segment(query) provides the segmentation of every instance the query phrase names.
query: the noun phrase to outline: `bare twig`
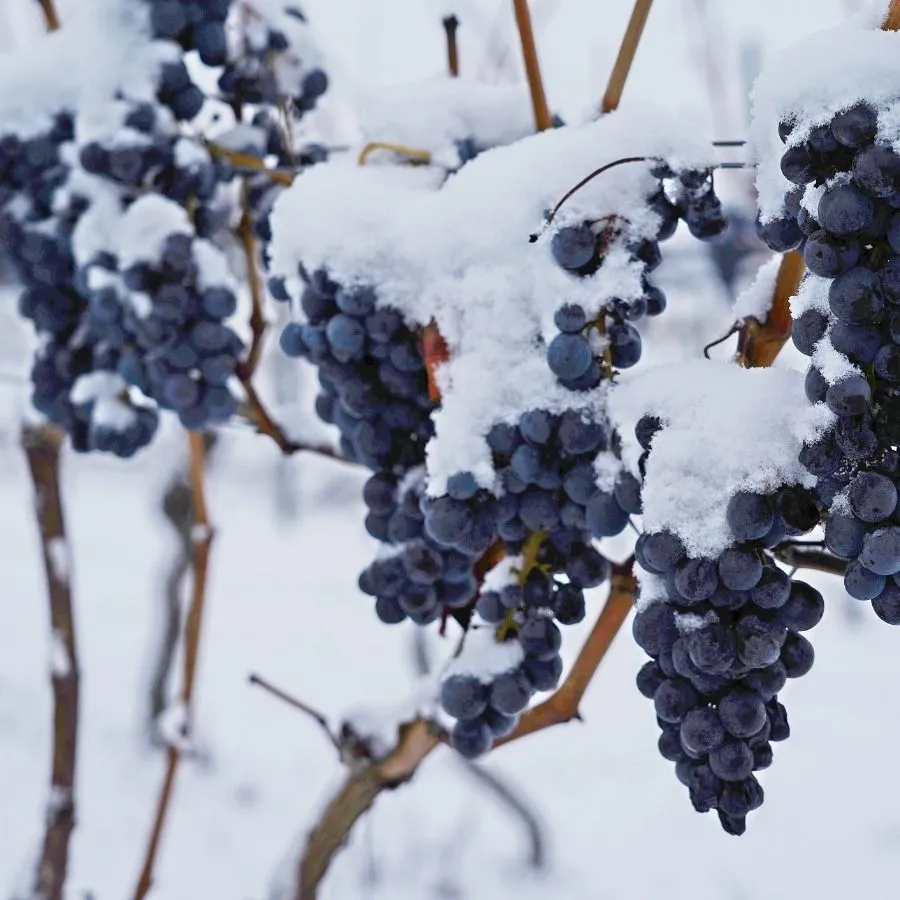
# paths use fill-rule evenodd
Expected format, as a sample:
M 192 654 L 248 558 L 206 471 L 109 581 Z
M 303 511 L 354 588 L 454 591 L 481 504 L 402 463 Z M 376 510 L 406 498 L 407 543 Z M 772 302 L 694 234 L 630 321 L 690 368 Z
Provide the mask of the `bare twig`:
M 246 415 L 255 425 L 258 433 L 266 435 L 274 441 L 284 455 L 291 455 L 301 452 L 308 452 L 327 457 L 349 465 L 357 465 L 354 461 L 342 456 L 331 444 L 317 444 L 295 441 L 289 438 L 279 424 L 273 419 L 264 406 L 252 380 L 241 365 L 236 372 L 247 396 Z
M 427 756 L 446 740 L 446 736 L 434 722 L 419 718 L 399 726 L 397 745 L 388 755 L 349 775 L 342 789 L 330 802 L 310 835 L 301 859 L 293 900 L 315 900 L 319 885 L 336 853 L 342 847 L 359 818 L 368 810 L 383 791 L 393 789 L 410 780 Z M 609 598 L 567 678 L 548 700 L 526 713 L 510 736 L 497 742 L 499 746 L 540 730 L 578 718 L 578 706 L 591 680 L 632 606 L 636 582 L 631 570 L 635 560 L 631 559 L 614 567 Z
M 422 354 L 427 376 L 429 397 L 435 403 L 439 403 L 441 399 L 440 389 L 437 383 L 437 371 L 440 366 L 449 360 L 449 350 L 436 324 L 432 322 L 421 330 L 420 337 Z
M 182 626 L 182 588 L 187 574 L 191 569 L 194 557 L 192 534 L 193 516 L 191 487 L 186 474 L 179 469 L 163 496 L 162 507 L 163 514 L 172 526 L 178 541 L 178 549 L 165 579 L 165 593 L 164 626 L 155 659 L 150 684 L 150 733 L 154 742 L 160 742 L 161 736 L 158 732 L 159 719 L 168 704 L 170 676 L 175 661 L 177 645 Z M 206 451 L 206 467 L 208 471 L 217 442 L 216 433 L 210 432 L 204 435 Z
M 184 713 L 184 738 L 190 734 L 192 722 L 192 704 L 194 693 L 203 613 L 205 605 L 208 566 L 213 533 L 209 520 L 205 497 L 205 447 L 202 433 L 189 432 L 189 476 L 193 517 L 192 539 L 194 550 L 194 585 L 185 625 L 184 648 L 184 665 L 181 697 Z M 142 869 L 138 881 L 134 896 L 136 900 L 146 897 L 152 887 L 155 864 L 173 793 L 175 778 L 182 753 L 173 742 L 167 750 L 167 765 Z
M 543 831 L 536 815 L 514 790 L 496 773 L 488 771 L 476 762 L 459 757 L 460 761 L 464 764 L 463 768 L 485 788 L 493 794 L 522 822 L 528 837 L 528 865 L 533 869 L 542 869 L 546 864 L 546 849 Z
M 745 320 L 739 332 L 737 362 L 744 367 L 770 367 L 791 334 L 790 300 L 799 287 L 805 268 L 805 264 L 802 255 L 794 250 L 785 254 L 781 262 L 776 280 L 772 305 L 765 320 L 761 322 L 751 317 Z
M 893 31 L 900 31 L 900 0 L 892 0 L 882 25 L 882 30 Z
M 632 12 L 613 67 L 601 105 L 601 112 L 605 114 L 618 108 L 626 81 L 632 66 L 641 37 L 649 15 L 653 0 L 635 0 Z
M 45 22 L 46 30 L 51 32 L 57 30 L 62 26 L 56 9 L 54 0 L 39 0 L 40 5 L 44 16 Z
M 843 576 L 847 569 L 848 562 L 821 550 L 806 550 L 787 544 L 782 544 L 772 550 L 772 554 L 781 562 L 790 567 L 811 569 Z
M 79 697 L 79 672 L 71 584 L 70 559 L 60 492 L 59 463 L 62 434 L 50 426 L 26 427 L 22 431 L 22 445 L 26 455 L 35 493 L 35 508 L 41 541 L 48 594 L 52 647 L 51 677 L 54 702 L 51 784 L 42 849 L 35 876 L 33 896 L 45 900 L 61 900 L 67 875 L 69 840 L 75 825 L 74 793 L 76 770 Z
M 255 373 L 261 358 L 267 324 L 263 312 L 263 293 L 259 270 L 258 247 L 254 236 L 246 188 L 243 192 L 243 211 L 237 230 L 237 234 L 244 252 L 247 269 L 247 279 L 251 295 L 252 309 L 249 323 L 251 330 L 251 345 L 247 355 L 243 362 L 243 373 L 248 377 L 252 377 Z
M 248 684 L 259 687 L 281 701 L 298 710 L 311 718 L 318 724 L 328 737 L 333 746 L 340 751 L 341 747 L 340 743 L 332 731 L 327 719 L 323 714 L 255 673 L 251 673 L 248 677 Z
M 452 77 L 459 77 L 459 59 L 457 34 L 459 25 L 459 19 L 454 15 L 448 15 L 443 20 L 443 26 L 445 31 L 447 47 L 448 71 Z
M 535 41 L 528 0 L 513 0 L 515 16 L 522 49 L 524 63 L 532 101 L 536 130 L 543 131 L 552 127 L 552 120 L 546 98 Z

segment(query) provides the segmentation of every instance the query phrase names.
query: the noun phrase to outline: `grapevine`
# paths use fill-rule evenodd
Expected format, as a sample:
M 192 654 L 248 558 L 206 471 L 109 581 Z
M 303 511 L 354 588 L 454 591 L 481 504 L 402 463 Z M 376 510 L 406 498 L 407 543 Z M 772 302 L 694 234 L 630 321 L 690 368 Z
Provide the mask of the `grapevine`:
M 63 898 L 73 828 L 80 664 L 73 596 L 50 546 L 67 548 L 57 469 L 60 448 L 131 459 L 169 428 L 182 433 L 189 457 L 193 583 L 182 639 L 182 687 L 160 721 L 167 761 L 133 895 L 144 899 L 155 885 L 182 760 L 191 752 L 202 627 L 215 560 L 205 486 L 207 442 L 249 425 L 283 453 L 312 452 L 362 472 L 358 530 L 370 537 L 373 557 L 352 576 L 360 598 L 355 616 L 433 636 L 443 655 L 433 677 L 383 736 L 352 718 L 333 731 L 328 718 L 255 674 L 250 680 L 316 720 L 351 772 L 311 833 L 297 862 L 292 897 L 310 899 L 360 816 L 443 746 L 469 761 L 573 718 L 611 643 L 630 616 L 631 637 L 647 657 L 628 689 L 652 703 L 659 750 L 698 813 L 712 813 L 727 835 L 741 836 L 764 800 L 764 774 L 790 733 L 791 682 L 814 670 L 812 633 L 834 600 L 799 574 L 802 567 L 842 577 L 844 592 L 889 624 L 900 625 L 900 96 L 896 62 L 900 0 L 893 0 L 878 29 L 862 17 L 772 58 L 755 84 L 749 140 L 718 140 L 680 110 L 629 102 L 625 89 L 653 3 L 636 0 L 601 103 L 587 120 L 563 123 L 547 95 L 529 3 L 511 2 L 525 82 L 493 86 L 468 77 L 457 14 L 441 9 L 447 74 L 346 99 L 338 67 L 316 43 L 316 24 L 291 0 L 98 0 L 62 21 L 53 0 L 40 0 L 48 54 L 11 53 L 0 79 L 0 252 L 15 281 L 17 311 L 34 337 L 28 380 L 30 410 L 23 442 L 35 488 L 54 639 L 63 639 L 70 677 L 54 670 L 54 814 L 48 817 L 34 891 L 51 900 Z M 686 292 L 667 291 L 667 267 L 683 253 L 696 259 L 729 228 L 719 173 L 728 168 L 755 168 L 758 235 L 773 255 L 737 302 L 735 326 L 720 340 L 686 348 L 692 359 L 662 363 L 648 351 Z M 335 440 L 303 441 L 266 406 L 260 382 L 274 353 L 316 380 L 310 416 Z M 809 361 L 803 374 L 776 359 L 787 341 Z M 587 621 L 587 638 L 569 666 L 572 632 Z M 340 133 L 345 99 L 354 124 Z

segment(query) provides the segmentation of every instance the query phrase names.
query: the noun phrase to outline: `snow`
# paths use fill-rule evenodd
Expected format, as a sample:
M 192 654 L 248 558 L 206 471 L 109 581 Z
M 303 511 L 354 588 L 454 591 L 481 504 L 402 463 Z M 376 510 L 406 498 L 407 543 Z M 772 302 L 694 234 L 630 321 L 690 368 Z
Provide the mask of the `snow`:
M 764 321 L 771 307 L 773 301 L 776 282 L 782 258 L 780 254 L 774 254 L 759 267 L 752 282 L 737 297 L 734 308 L 735 318 L 738 321 L 748 318 L 753 318 L 759 321 Z
M 740 490 L 767 492 L 783 485 L 813 483 L 796 458 L 804 441 L 816 437 L 833 418 L 822 404 L 811 408 L 806 399 L 801 374 L 783 369 L 742 369 L 728 362 L 694 361 L 679 365 L 658 367 L 636 377 L 610 393 L 611 419 L 618 424 L 630 461 L 641 451 L 634 436 L 634 425 L 643 414 L 657 415 L 665 426 L 654 438 L 642 492 L 644 531 L 670 530 L 681 538 L 690 555 L 714 557 L 733 542 L 725 514 L 729 499 Z
M 4 55 L 4 64 L 0 72 L 0 117 L 4 130 L 11 129 L 24 136 L 36 134 L 46 127 L 53 115 L 64 108 L 106 108 L 116 87 L 137 100 L 153 97 L 153 86 L 160 63 L 175 52 L 174 46 L 148 39 L 147 7 L 122 0 L 93 0 L 71 8 L 62 30 L 41 37 L 38 41 Z
M 518 583 L 518 574 L 524 563 L 524 556 L 506 556 L 485 573 L 482 583 L 482 590 L 499 592 L 503 588 L 511 584 Z
M 361 107 L 360 127 L 364 143 L 387 142 L 430 151 L 435 162 L 446 161 L 451 169 L 460 164 L 454 142 L 472 138 L 479 149 L 504 145 L 534 132 L 534 121 L 529 92 L 525 83 L 510 85 L 491 85 L 464 78 L 457 78 L 441 75 L 420 83 L 398 85 L 376 91 L 365 97 Z
M 472 675 L 488 685 L 496 676 L 516 668 L 525 656 L 518 641 L 497 642 L 496 629 L 492 626 L 488 626 L 476 616 L 473 621 L 473 625 L 467 633 L 460 652 L 444 668 L 441 678 L 446 679 L 454 675 Z
M 47 552 L 52 574 L 55 579 L 60 582 L 65 583 L 69 582 L 69 573 L 70 565 L 68 544 L 65 538 L 61 537 L 56 537 L 49 540 L 47 544 Z
M 861 17 L 802 40 L 777 54 L 768 62 L 756 83 L 752 92 L 753 120 L 749 134 L 751 149 L 758 166 L 757 183 L 761 216 L 764 222 L 776 217 L 783 208 L 783 196 L 794 186 L 781 174 L 779 162 L 785 148 L 777 133 L 778 121 L 787 120 L 795 123 L 788 142 L 791 146 L 805 139 L 812 127 L 829 121 L 834 114 L 864 99 L 878 108 L 896 107 L 900 91 L 900 34 L 872 29 L 870 17 Z M 896 130 L 890 125 L 891 117 L 886 117 L 884 125 L 890 126 L 887 139 L 896 141 Z
M 640 267 L 620 244 L 613 245 L 595 276 L 580 279 L 565 272 L 551 257 L 550 238 L 561 225 L 616 214 L 627 217 L 633 236 L 650 235 L 658 221 L 643 201 L 658 185 L 645 162 L 621 166 L 594 179 L 570 198 L 536 243 L 528 236 L 541 229 L 544 216 L 581 177 L 605 163 L 628 156 L 663 157 L 677 167 L 708 165 L 712 150 L 689 120 L 677 118 L 671 110 L 642 110 L 640 114 L 617 112 L 584 126 L 555 129 L 482 154 L 436 191 L 404 170 L 341 164 L 317 166 L 301 174 L 276 203 L 272 215 L 274 272 L 293 277 L 301 261 L 308 272 L 323 267 L 339 282 L 377 284 L 381 303 L 399 308 L 412 325 L 435 321 L 451 352 L 451 360 L 437 372 L 443 407 L 435 415 L 436 438 L 428 446 L 429 493 L 442 494 L 448 477 L 461 470 L 473 472 L 482 487 L 493 488 L 490 455 L 483 437 L 495 422 L 514 422 L 530 408 L 558 413 L 577 404 L 593 419 L 602 419 L 603 390 L 580 398 L 561 387 L 547 365 L 545 343 L 554 333 L 552 313 L 564 302 L 581 303 L 591 315 L 614 297 L 626 300 L 642 293 Z
M 120 267 L 122 271 L 138 263 L 154 263 L 159 260 L 166 240 L 172 234 L 193 235 L 193 230 L 187 213 L 182 206 L 157 194 L 148 193 L 136 200 L 121 217 L 117 231 L 117 253 Z
M 50 668 L 53 679 L 63 679 L 71 674 L 71 660 L 68 652 L 64 635 L 58 629 L 53 629 L 51 633 Z

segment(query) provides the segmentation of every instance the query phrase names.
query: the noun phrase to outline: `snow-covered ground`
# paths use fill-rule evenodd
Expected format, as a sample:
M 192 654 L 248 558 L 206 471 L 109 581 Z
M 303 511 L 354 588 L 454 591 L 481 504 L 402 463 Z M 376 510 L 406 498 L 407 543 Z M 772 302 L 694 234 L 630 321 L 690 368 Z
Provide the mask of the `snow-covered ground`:
M 540 819 L 550 864 L 540 877 L 529 874 L 524 828 L 446 749 L 433 755 L 409 786 L 381 798 L 335 863 L 320 892 L 323 900 L 568 898 L 572 900 L 829 900 L 850 895 L 893 900 L 900 875 L 900 814 L 893 776 L 900 710 L 891 699 L 900 636 L 824 577 L 808 579 L 828 591 L 829 610 L 812 637 L 818 654 L 814 672 L 783 692 L 794 732 L 761 778 L 768 797 L 740 840 L 726 836 L 712 817 L 695 815 L 669 764 L 658 755 L 653 710 L 632 685 L 643 656 L 625 632 L 618 639 L 583 704 L 584 722 L 553 729 L 497 751 L 483 764 L 514 785 Z M 161 900 L 276 900 L 278 880 L 290 871 L 303 835 L 345 774 L 332 749 L 311 722 L 246 684 L 247 673 L 256 670 L 338 720 L 346 709 L 394 704 L 411 689 L 414 669 L 411 628 L 380 626 L 355 580 L 376 549 L 362 527 L 361 475 L 326 460 L 301 457 L 282 463 L 265 439 L 228 429 L 210 475 L 210 509 L 216 530 L 197 698 L 197 757 L 181 768 L 152 896 Z M 150 450 L 131 463 L 65 454 L 64 480 L 82 671 L 82 708 L 77 801 L 68 898 L 112 900 L 133 892 L 163 771 L 163 755 L 147 742 L 146 712 L 149 672 L 164 601 L 161 580 L 177 545 L 160 511 L 161 493 L 186 449 L 178 432 L 166 430 Z M 0 807 L 0 897 L 27 897 L 47 799 L 50 745 L 50 643 L 43 576 L 26 467 L 15 440 L 23 390 L 14 383 L 26 365 L 10 314 L 13 298 L 0 292 Z M 711 100 L 700 62 L 697 10 L 707 7 L 725 85 L 735 84 L 742 46 L 779 47 L 812 28 L 832 25 L 857 4 L 827 0 L 714 4 L 672 0 L 656 3 L 624 102 L 636 103 L 676 89 L 713 112 L 725 138 L 744 134 L 744 106 L 738 90 Z M 443 51 L 435 4 L 412 0 L 306 0 L 346 99 L 337 122 L 352 119 L 352 102 L 365 90 L 439 70 Z M 549 93 L 563 115 L 576 115 L 597 101 L 631 4 L 626 0 L 600 5 L 588 0 L 534 2 Z M 648 336 L 644 359 L 656 364 L 689 354 L 727 329 L 731 317 L 723 297 L 695 285 L 711 276 L 706 261 L 677 245 L 667 266 L 683 285 Z M 510 34 L 508 3 L 461 0 L 463 66 L 496 78 L 486 60 L 486 33 Z M 276 493 L 296 484 L 298 517 L 280 515 Z M 570 659 L 589 625 L 567 630 L 566 656 Z

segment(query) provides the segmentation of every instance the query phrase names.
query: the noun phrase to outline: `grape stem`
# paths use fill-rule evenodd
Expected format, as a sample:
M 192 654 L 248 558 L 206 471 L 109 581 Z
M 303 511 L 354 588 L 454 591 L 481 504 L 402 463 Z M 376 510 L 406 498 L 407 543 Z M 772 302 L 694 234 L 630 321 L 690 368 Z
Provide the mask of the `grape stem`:
M 287 692 L 277 687 L 261 676 L 251 673 L 248 677 L 248 683 L 252 686 L 256 686 L 261 688 L 272 696 L 303 713 L 315 721 L 325 733 L 330 743 L 340 752 L 342 746 L 332 731 L 327 719 L 323 714 Z
M 446 37 L 448 69 L 451 76 L 455 78 L 459 76 L 459 58 L 457 34 L 459 25 L 459 19 L 454 15 L 449 15 L 444 18 L 442 23 L 444 28 Z
M 606 114 L 618 108 L 626 81 L 630 72 L 652 5 L 653 0 L 636 0 L 613 67 L 601 105 L 601 113 Z
M 848 562 L 823 551 L 802 549 L 790 544 L 782 544 L 773 549 L 772 554 L 782 563 L 793 568 L 806 568 L 842 576 L 846 573 Z
M 356 163 L 361 166 L 366 164 L 372 153 L 378 150 L 387 150 L 405 157 L 413 165 L 428 165 L 433 157 L 429 151 L 390 142 L 370 142 L 365 145 L 360 152 Z
M 203 144 L 212 157 L 228 161 L 236 170 L 265 174 L 273 181 L 283 186 L 290 187 L 293 183 L 297 173 L 287 169 L 277 169 L 267 167 L 262 159 L 252 154 L 233 150 L 209 140 L 202 140 Z
M 301 452 L 308 452 L 350 465 L 357 466 L 356 462 L 341 455 L 335 447 L 326 443 L 317 444 L 293 440 L 288 437 L 281 426 L 273 419 L 263 404 L 250 376 L 242 365 L 238 365 L 237 374 L 247 396 L 244 413 L 249 420 L 255 425 L 257 433 L 265 435 L 272 439 L 284 455 L 288 456 Z
M 247 186 L 242 187 L 242 216 L 236 231 L 245 255 L 247 275 L 252 303 L 252 309 L 249 322 L 251 330 L 251 345 L 247 356 L 243 363 L 243 371 L 247 377 L 252 377 L 255 373 L 261 358 L 267 324 L 263 311 L 263 295 L 259 270 L 258 248 L 253 232 Z
M 743 367 L 767 367 L 771 365 L 791 335 L 792 320 L 790 310 L 790 299 L 798 289 L 805 270 L 805 265 L 802 255 L 794 250 L 783 255 L 776 279 L 772 304 L 764 321 L 749 316 L 740 326 L 736 361 Z
M 328 804 L 309 836 L 298 866 L 293 900 L 316 900 L 319 885 L 335 855 L 344 844 L 360 817 L 369 810 L 382 792 L 394 789 L 410 780 L 427 757 L 448 738 L 438 723 L 422 718 L 399 725 L 397 744 L 389 753 L 350 773 L 343 786 Z M 514 731 L 496 743 L 495 748 L 546 728 L 580 718 L 579 705 L 592 679 L 633 605 L 636 581 L 632 571 L 635 558 L 631 558 L 613 567 L 609 597 L 594 626 L 564 682 L 549 699 L 525 713 Z
M 193 515 L 192 537 L 194 558 L 193 562 L 194 584 L 185 624 L 181 702 L 184 713 L 183 738 L 189 737 L 192 724 L 192 713 L 199 647 L 206 596 L 207 577 L 213 532 L 209 519 L 205 495 L 205 462 L 206 452 L 203 434 L 188 432 L 189 456 L 189 477 Z M 152 887 L 154 869 L 173 794 L 176 773 L 183 753 L 175 743 L 170 743 L 167 752 L 166 770 L 146 851 L 143 865 L 134 894 L 135 900 L 145 898 Z
M 533 107 L 536 130 L 543 131 L 552 128 L 552 119 L 550 114 L 541 73 L 530 12 L 527 0 L 513 0 L 514 11 L 522 49 L 523 59 Z
M 50 426 L 25 426 L 22 432 L 21 443 L 27 459 L 35 494 L 35 510 L 40 536 L 47 587 L 52 643 L 56 649 L 51 675 L 54 708 L 50 799 L 48 803 L 42 847 L 35 875 L 33 896 L 53 900 L 61 900 L 67 875 L 69 842 L 75 823 L 74 789 L 75 785 L 79 704 L 79 669 L 67 538 L 60 491 L 59 466 L 62 432 Z
M 561 208 L 571 197 L 595 178 L 609 170 L 624 164 L 649 161 L 650 157 L 640 156 L 622 158 L 606 164 L 588 174 L 567 191 L 547 215 L 541 229 L 529 237 L 529 242 L 534 243 L 553 221 Z
M 56 9 L 54 0 L 39 0 L 45 21 L 46 30 L 50 32 L 58 30 L 62 25 Z

